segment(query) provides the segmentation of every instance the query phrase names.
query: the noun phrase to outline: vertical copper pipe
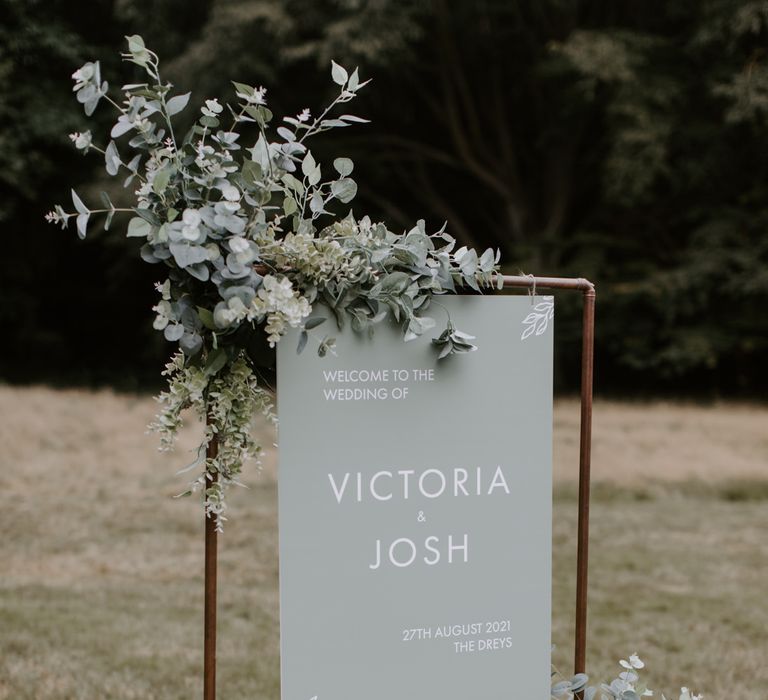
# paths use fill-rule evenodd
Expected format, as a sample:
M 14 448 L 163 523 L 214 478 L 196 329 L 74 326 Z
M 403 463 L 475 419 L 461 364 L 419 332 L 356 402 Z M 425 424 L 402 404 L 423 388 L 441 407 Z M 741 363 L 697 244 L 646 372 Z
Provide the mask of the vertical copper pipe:
M 216 700 L 216 653 L 217 599 L 217 541 L 216 518 L 210 516 L 205 518 L 205 560 L 204 583 L 204 700 Z M 206 450 L 208 459 L 218 456 L 218 437 L 214 435 Z M 213 475 L 211 483 L 216 481 L 217 475 Z
M 591 434 L 593 394 L 594 338 L 595 308 L 595 290 L 591 288 L 584 291 L 581 381 L 580 457 L 579 476 L 577 552 L 576 609 L 575 640 L 575 658 L 574 665 L 576 673 L 584 673 L 586 664 L 588 560 L 590 487 L 591 453 Z

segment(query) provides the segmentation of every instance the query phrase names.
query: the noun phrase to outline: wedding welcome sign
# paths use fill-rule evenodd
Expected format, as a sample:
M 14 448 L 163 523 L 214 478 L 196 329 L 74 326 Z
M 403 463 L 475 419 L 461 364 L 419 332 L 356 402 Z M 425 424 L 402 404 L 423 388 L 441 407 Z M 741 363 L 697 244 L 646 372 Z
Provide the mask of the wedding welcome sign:
M 282 676 L 282 700 L 491 700 L 548 697 L 550 685 L 552 344 L 552 297 L 506 296 L 453 296 L 436 299 L 429 312 L 442 323 L 447 312 L 455 326 L 476 336 L 477 351 L 440 360 L 428 333 L 406 344 L 395 327 L 380 323 L 373 338 L 346 330 L 337 334 L 336 355 L 296 354 L 296 338 L 284 338 L 278 349 L 279 501 Z

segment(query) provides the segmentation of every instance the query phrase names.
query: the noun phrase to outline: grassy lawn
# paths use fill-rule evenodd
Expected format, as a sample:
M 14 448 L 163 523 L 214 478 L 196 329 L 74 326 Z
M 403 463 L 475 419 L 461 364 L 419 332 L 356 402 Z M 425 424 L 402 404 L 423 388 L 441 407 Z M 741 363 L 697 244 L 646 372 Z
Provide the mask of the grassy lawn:
M 202 524 L 196 500 L 171 501 L 185 482 L 173 474 L 197 439 L 193 428 L 184 432 L 180 453 L 169 457 L 155 452 L 155 438 L 143 434 L 155 408 L 151 399 L 109 393 L 0 388 L 1 439 L 0 480 L 4 506 L 0 510 L 0 698 L 11 700 L 131 698 L 186 699 L 200 696 L 202 592 Z M 592 519 L 589 668 L 594 678 L 609 678 L 619 657 L 638 651 L 647 662 L 650 685 L 669 694 L 688 684 L 710 699 L 749 700 L 764 697 L 768 681 L 768 420 L 767 408 L 723 405 L 706 408 L 660 404 L 636 405 L 611 403 L 596 406 L 595 482 Z M 270 452 L 261 476 L 250 475 L 250 490 L 233 494 L 231 519 L 220 545 L 219 695 L 224 700 L 279 698 L 276 497 L 274 454 Z M 561 401 L 556 410 L 553 637 L 556 663 L 566 671 L 571 660 L 576 507 L 574 486 L 578 409 L 573 401 Z

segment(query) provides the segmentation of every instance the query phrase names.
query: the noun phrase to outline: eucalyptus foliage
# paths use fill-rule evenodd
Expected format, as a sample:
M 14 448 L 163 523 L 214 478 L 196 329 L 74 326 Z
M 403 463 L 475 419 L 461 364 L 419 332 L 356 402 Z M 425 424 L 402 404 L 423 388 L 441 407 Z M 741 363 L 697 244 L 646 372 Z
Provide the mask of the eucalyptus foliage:
M 318 134 L 368 121 L 342 110 L 368 82 L 333 61 L 330 74 L 339 91 L 334 100 L 315 115 L 307 109 L 276 124 L 263 88 L 234 82 L 234 104 L 206 98 L 192 127 L 182 136 L 174 118 L 189 106 L 190 94 L 174 94 L 173 85 L 161 79 L 158 56 L 135 34 L 122 57 L 142 69 L 147 81 L 123 85 L 121 102 L 113 98 L 98 61 L 86 63 L 73 74 L 75 97 L 90 117 L 101 103 L 108 103 L 118 114 L 105 145 L 88 131 L 69 135 L 80 152 L 100 154 L 108 175 L 118 177 L 135 195 L 135 207 L 117 208 L 103 192 L 101 207 L 93 207 L 72 191 L 73 212 L 58 205 L 45 218 L 66 228 L 72 219 L 81 239 L 97 216 L 108 231 L 116 214 L 128 215 L 124 234 L 141 242 L 140 257 L 164 270 L 167 279 L 159 283 L 154 327 L 180 348 L 165 371 L 169 389 L 159 397 L 162 409 L 153 427 L 161 433 L 163 447 L 170 447 L 181 423 L 181 411 L 192 406 L 207 420 L 205 439 L 191 468 L 200 468 L 188 491 L 204 491 L 206 513 L 223 523 L 226 487 L 237 482 L 245 458 L 258 456 L 260 449 L 249 436 L 253 410 L 272 416 L 272 403 L 254 371 L 290 327 L 299 329 L 299 353 L 314 336 L 319 355 L 335 351 L 333 334 L 314 332 L 325 317 L 311 315 L 316 303 L 328 306 L 339 329 L 348 324 L 357 332 L 373 333 L 375 325 L 390 317 L 401 327 L 406 342 L 436 326 L 429 312 L 432 296 L 454 292 L 460 285 L 478 291 L 495 284 L 500 253 L 489 248 L 482 254 L 457 244 L 444 228 L 429 234 L 423 220 L 403 234 L 390 231 L 385 224 L 337 211 L 355 198 L 354 162 L 339 156 L 328 166 L 317 161 L 307 143 Z M 449 317 L 447 330 L 435 340 L 438 357 L 475 350 L 471 336 L 454 328 Z M 205 454 L 214 434 L 218 443 L 218 455 Z M 244 129 L 256 135 L 249 143 L 240 142 Z
M 557 670 L 553 669 L 553 682 L 551 688 L 551 700 L 574 700 L 578 698 L 585 700 L 639 700 L 643 697 L 650 697 L 655 695 L 640 677 L 641 671 L 645 668 L 645 664 L 637 654 L 631 654 L 628 659 L 623 659 L 619 661 L 621 669 L 617 677 L 609 683 L 605 683 L 595 686 L 588 685 L 589 679 L 586 674 L 580 673 L 565 679 Z M 703 700 L 703 695 L 693 693 L 686 687 L 682 687 L 677 700 Z M 667 700 L 666 695 L 660 694 L 661 700 Z

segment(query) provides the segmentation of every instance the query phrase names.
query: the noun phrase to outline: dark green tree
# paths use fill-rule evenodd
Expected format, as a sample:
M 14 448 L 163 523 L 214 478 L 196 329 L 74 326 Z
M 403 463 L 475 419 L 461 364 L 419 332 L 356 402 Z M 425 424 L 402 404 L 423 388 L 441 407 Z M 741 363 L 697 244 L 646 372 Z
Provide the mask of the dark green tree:
M 438 226 L 444 219 L 464 244 L 501 247 L 508 272 L 590 276 L 600 289 L 598 352 L 602 388 L 611 391 L 755 393 L 768 373 L 768 317 L 761 311 L 768 301 L 768 185 L 764 144 L 768 133 L 768 13 L 763 2 L 748 0 L 676 0 L 636 3 L 559 0 L 490 0 L 452 3 L 442 0 L 196 0 L 120 0 L 89 3 L 89 12 L 76 12 L 65 2 L 0 0 L 6 20 L 0 29 L 0 111 L 6 123 L 25 126 L 4 131 L 0 153 L 4 247 L 0 317 L 8 331 L 0 360 L 0 375 L 11 379 L 73 375 L 94 378 L 142 370 L 152 377 L 164 352 L 150 329 L 153 275 L 117 231 L 84 244 L 43 226 L 42 215 L 51 202 L 63 199 L 57 174 L 65 170 L 101 189 L 89 162 L 70 150 L 65 132 L 81 127 L 79 110 L 69 94 L 68 75 L 85 59 L 100 58 L 115 85 L 132 73 L 115 59 L 123 34 L 141 32 L 158 51 L 178 89 L 195 91 L 193 99 L 228 94 L 230 78 L 267 86 L 274 111 L 292 113 L 323 100 L 327 82 L 319 79 L 333 57 L 375 80 L 359 107 L 374 123 L 347 136 L 342 147 L 356 161 L 360 193 L 355 207 L 403 228 L 422 215 Z M 562 386 L 574 386 L 579 316 L 564 298 L 559 317 L 564 372 Z M 116 314 L 123 320 L 108 349 L 92 337 L 93 324 L 112 322 Z M 95 285 L 104 293 L 98 304 L 83 308 Z

